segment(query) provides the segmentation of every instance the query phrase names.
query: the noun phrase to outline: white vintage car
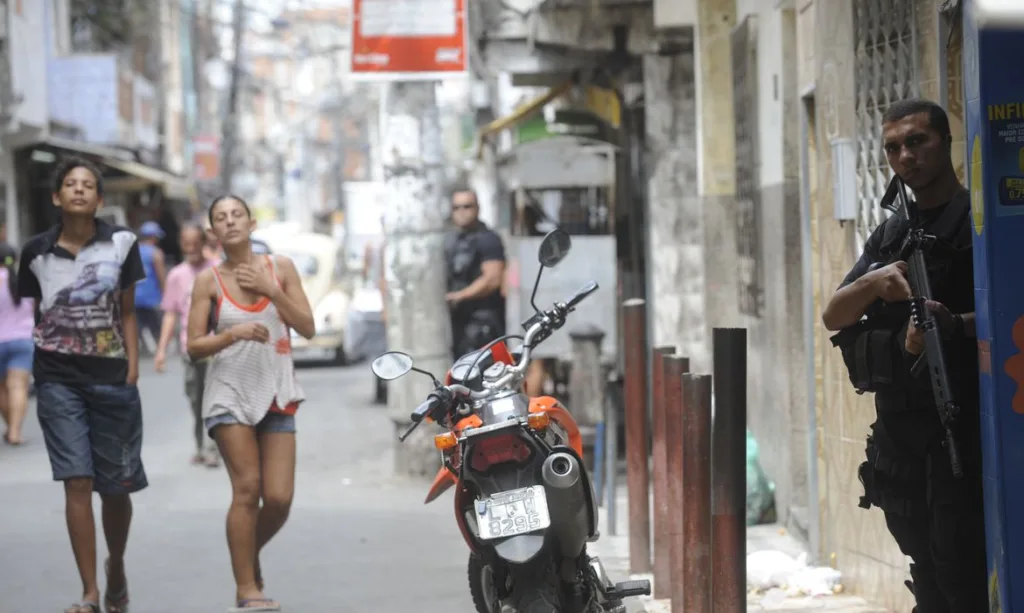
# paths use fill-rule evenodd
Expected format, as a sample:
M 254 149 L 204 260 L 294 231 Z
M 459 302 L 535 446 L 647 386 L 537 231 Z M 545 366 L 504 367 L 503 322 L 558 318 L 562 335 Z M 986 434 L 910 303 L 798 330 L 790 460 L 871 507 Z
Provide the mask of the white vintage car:
M 345 346 L 346 324 L 350 301 L 345 280 L 345 266 L 342 249 L 332 237 L 321 234 L 300 231 L 288 226 L 279 226 L 255 231 L 253 237 L 266 243 L 274 254 L 287 256 L 294 262 L 313 311 L 317 334 L 308 341 L 292 331 L 292 351 L 295 362 L 330 362 L 342 365 L 346 360 Z

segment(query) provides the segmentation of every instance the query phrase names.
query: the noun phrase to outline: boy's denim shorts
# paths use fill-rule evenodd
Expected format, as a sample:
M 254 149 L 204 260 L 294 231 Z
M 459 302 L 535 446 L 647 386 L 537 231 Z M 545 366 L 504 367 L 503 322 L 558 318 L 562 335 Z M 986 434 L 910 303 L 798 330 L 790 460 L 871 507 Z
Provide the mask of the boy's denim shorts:
M 105 495 L 128 494 L 144 489 L 148 484 L 141 458 L 143 427 L 140 397 L 137 386 L 124 384 L 72 384 L 44 382 L 37 388 L 37 410 L 51 465 L 54 480 L 61 481 L 81 477 L 93 478 L 93 490 Z
M 256 429 L 257 433 L 296 433 L 295 415 L 287 415 L 280 413 L 268 412 L 264 418 L 256 425 Z M 204 422 L 209 436 L 213 439 L 213 433 L 216 427 L 222 425 L 236 425 L 240 423 L 232 414 L 220 414 L 205 419 Z

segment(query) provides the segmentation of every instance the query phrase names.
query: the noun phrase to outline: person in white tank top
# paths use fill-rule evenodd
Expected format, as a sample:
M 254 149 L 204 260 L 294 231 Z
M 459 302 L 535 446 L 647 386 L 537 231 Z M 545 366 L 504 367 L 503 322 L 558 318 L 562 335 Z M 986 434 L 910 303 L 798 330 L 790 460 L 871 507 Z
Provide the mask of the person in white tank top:
M 256 224 L 246 203 L 236 196 L 221 196 L 212 202 L 209 212 L 210 224 L 224 251 L 225 261 L 200 273 L 194 285 L 188 324 L 188 355 L 194 360 L 210 357 L 203 396 L 203 421 L 224 459 L 234 492 L 227 518 L 227 536 L 236 586 L 236 606 L 229 611 L 280 611 L 282 606 L 265 595 L 258 553 L 286 522 L 294 490 L 296 443 L 295 413 L 305 397 L 295 378 L 290 339 L 290 329 L 309 339 L 316 333 L 312 311 L 293 262 L 288 257 L 253 254 L 250 236 Z M 211 334 L 211 314 L 215 321 Z

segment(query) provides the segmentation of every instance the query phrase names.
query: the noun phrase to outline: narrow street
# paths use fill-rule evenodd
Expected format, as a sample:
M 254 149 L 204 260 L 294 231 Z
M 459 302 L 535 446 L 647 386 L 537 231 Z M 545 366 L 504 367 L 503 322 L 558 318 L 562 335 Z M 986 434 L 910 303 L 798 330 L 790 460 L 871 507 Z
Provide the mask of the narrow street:
M 391 476 L 392 427 L 384 408 L 369 405 L 372 384 L 366 363 L 347 368 L 303 368 L 298 375 L 309 399 L 299 413 L 299 451 L 296 496 L 289 522 L 265 552 L 263 563 L 268 595 L 282 602 L 287 612 L 334 613 L 341 611 L 412 611 L 432 613 L 473 610 L 466 584 L 466 548 L 451 516 L 450 493 L 428 507 L 422 504 L 428 483 L 402 481 Z M 156 375 L 151 362 L 143 362 L 140 383 L 146 422 L 144 456 L 151 486 L 135 497 L 135 516 L 127 559 L 133 610 L 143 613 L 227 610 L 235 594 L 224 536 L 224 518 L 231 494 L 225 470 L 191 466 L 191 418 L 183 395 L 180 363 L 171 363 L 166 374 Z M 61 611 L 81 594 L 64 524 L 62 488 L 52 480 L 33 406 L 26 428 L 26 445 L 21 448 L 0 447 L 0 613 L 44 613 Z M 105 556 L 101 538 L 100 561 Z

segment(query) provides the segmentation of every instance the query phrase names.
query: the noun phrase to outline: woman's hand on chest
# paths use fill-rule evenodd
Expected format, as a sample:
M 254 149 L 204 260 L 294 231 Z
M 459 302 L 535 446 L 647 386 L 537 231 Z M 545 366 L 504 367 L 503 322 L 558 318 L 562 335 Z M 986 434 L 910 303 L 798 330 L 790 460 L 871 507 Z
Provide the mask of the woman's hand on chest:
M 264 297 L 273 299 L 281 292 L 281 288 L 275 281 L 272 273 L 267 262 L 262 260 L 238 265 L 233 272 L 233 280 L 242 291 L 251 296 Z

